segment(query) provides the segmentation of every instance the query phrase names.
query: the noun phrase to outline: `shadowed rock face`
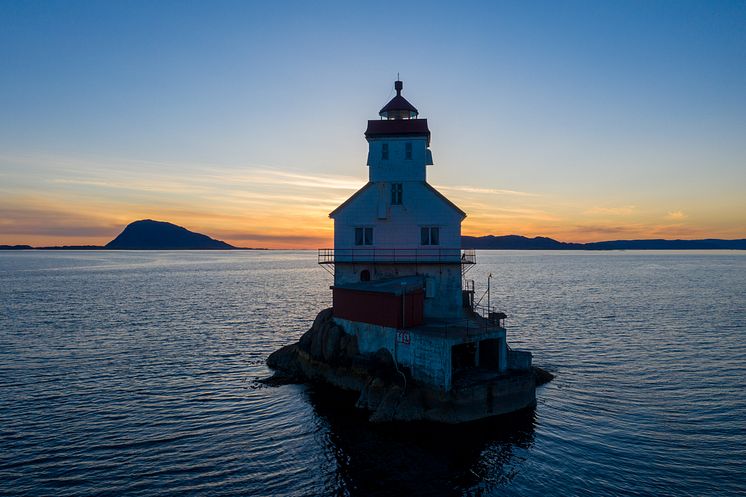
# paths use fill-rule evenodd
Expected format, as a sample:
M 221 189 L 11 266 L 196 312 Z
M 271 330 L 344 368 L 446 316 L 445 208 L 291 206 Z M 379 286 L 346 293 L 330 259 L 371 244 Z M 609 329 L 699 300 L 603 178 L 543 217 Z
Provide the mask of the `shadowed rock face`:
M 222 241 L 213 239 L 208 236 L 190 231 L 184 228 L 171 223 L 149 220 L 140 220 L 130 224 L 113 240 L 106 245 L 106 249 L 156 250 L 234 249 L 234 247 Z
M 273 377 L 263 380 L 267 384 L 277 385 L 286 383 L 319 382 L 359 393 L 356 406 L 369 412 L 370 422 L 407 421 L 432 421 L 452 424 L 471 421 L 532 406 L 535 402 L 534 390 L 536 385 L 550 380 L 554 376 L 538 368 L 530 372 L 518 373 L 482 385 L 445 392 L 416 382 L 398 368 L 388 349 L 380 349 L 375 354 L 365 355 L 360 354 L 356 337 L 348 334 L 334 321 L 332 309 L 325 309 L 318 314 L 312 326 L 296 343 L 281 348 L 268 356 L 267 365 L 276 372 Z

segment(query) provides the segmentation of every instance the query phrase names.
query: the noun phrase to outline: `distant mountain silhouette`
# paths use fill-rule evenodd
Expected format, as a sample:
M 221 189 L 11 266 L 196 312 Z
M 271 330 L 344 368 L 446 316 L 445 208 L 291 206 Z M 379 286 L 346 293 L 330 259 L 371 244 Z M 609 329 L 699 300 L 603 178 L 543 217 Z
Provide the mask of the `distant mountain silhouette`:
M 33 248 L 29 245 L 0 245 L 0 250 L 24 250 L 31 249 Z
M 560 242 L 550 238 L 542 237 L 529 238 L 517 235 L 512 235 L 498 236 L 489 235 L 480 237 L 462 236 L 462 248 L 485 249 L 506 249 L 529 250 L 547 250 L 577 248 L 575 244 Z
M 231 249 L 236 248 L 224 242 L 213 239 L 206 235 L 193 232 L 171 223 L 146 219 L 133 222 L 126 227 L 117 237 L 106 245 L 105 249 L 154 250 L 170 250 L 219 249 Z
M 638 240 L 622 240 L 582 243 L 572 243 L 560 242 L 550 238 L 542 237 L 529 238 L 516 235 L 497 236 L 489 235 L 480 237 L 462 236 L 462 247 L 469 249 L 533 250 L 661 250 L 706 249 L 733 249 L 746 250 L 746 239 L 729 240 L 715 239 L 691 240 L 668 240 L 660 239 Z

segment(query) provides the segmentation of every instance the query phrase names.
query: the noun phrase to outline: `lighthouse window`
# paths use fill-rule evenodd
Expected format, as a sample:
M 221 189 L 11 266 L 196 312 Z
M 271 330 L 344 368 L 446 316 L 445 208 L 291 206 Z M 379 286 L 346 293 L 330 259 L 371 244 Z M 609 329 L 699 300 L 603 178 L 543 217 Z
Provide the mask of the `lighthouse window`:
M 411 160 L 412 158 L 412 143 L 408 141 L 405 145 L 405 160 Z
M 355 245 L 373 245 L 373 228 L 369 227 L 355 227 Z
M 402 203 L 403 189 L 403 185 L 400 183 L 392 183 L 392 188 L 391 205 L 401 205 Z
M 382 146 L 382 160 L 388 160 L 389 158 L 389 148 L 388 143 L 383 143 Z
M 421 227 L 421 245 L 439 245 L 439 227 Z

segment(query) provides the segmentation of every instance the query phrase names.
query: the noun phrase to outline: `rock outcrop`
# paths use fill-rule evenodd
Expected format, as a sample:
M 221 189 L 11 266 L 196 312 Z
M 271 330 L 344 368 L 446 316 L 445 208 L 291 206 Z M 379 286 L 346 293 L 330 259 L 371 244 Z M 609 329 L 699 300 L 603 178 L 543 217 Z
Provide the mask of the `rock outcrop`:
M 320 312 L 309 330 L 303 334 L 297 343 L 282 347 L 268 357 L 267 364 L 276 374 L 262 381 L 269 384 L 309 382 L 323 382 L 345 390 L 359 392 L 356 407 L 370 411 L 370 422 L 405 421 L 423 420 L 450 423 L 460 423 L 513 411 L 515 406 L 525 404 L 528 391 L 532 397 L 535 384 L 546 383 L 554 376 L 538 367 L 523 373 L 516 373 L 489 383 L 446 392 L 417 383 L 400 370 L 388 349 L 379 349 L 375 354 L 360 354 L 356 337 L 347 333 L 334 321 L 331 307 Z

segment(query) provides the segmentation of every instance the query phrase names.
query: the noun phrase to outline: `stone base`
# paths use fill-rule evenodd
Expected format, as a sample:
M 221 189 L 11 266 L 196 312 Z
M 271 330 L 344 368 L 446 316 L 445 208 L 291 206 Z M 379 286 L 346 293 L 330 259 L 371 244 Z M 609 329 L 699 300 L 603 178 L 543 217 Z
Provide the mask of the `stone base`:
M 323 382 L 342 389 L 360 393 L 355 406 L 370 411 L 370 422 L 407 421 L 430 421 L 453 424 L 467 422 L 517 411 L 535 405 L 535 389 L 538 377 L 544 382 L 553 375 L 539 368 L 528 371 L 510 371 L 502 374 L 478 370 L 460 376 L 450 391 L 445 391 L 414 381 L 398 369 L 389 351 L 384 348 L 372 355 L 361 355 L 358 351 L 356 337 L 347 334 L 333 320 L 330 308 L 319 313 L 312 327 L 301 338 L 298 343 L 283 347 L 269 356 L 266 364 L 276 372 L 274 376 L 264 381 L 268 383 L 297 382 Z

